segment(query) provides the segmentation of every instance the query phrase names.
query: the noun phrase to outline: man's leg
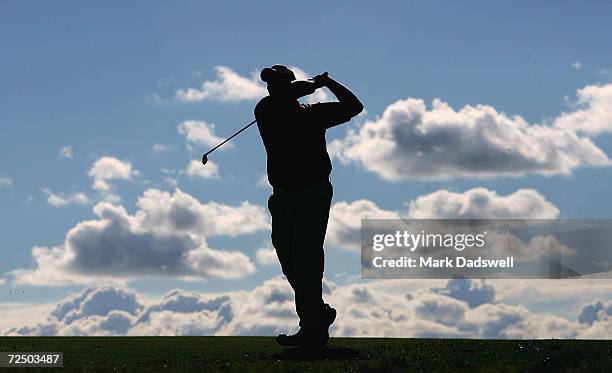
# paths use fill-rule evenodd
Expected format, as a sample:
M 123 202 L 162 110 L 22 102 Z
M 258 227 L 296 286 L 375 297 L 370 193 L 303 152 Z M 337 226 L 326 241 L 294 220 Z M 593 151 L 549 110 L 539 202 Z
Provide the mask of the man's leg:
M 292 199 L 288 192 L 277 192 L 272 194 L 268 201 L 268 207 L 272 217 L 272 226 L 271 239 L 279 260 L 283 274 L 286 276 L 291 286 L 294 287 L 292 269 L 292 251 L 293 221 L 295 213 L 294 203 L 292 203 Z
M 297 205 L 293 222 L 291 272 L 294 276 L 292 285 L 295 291 L 296 310 L 300 319 L 300 326 L 307 329 L 319 329 L 323 323 L 323 316 L 324 304 L 322 298 L 322 282 L 324 266 L 324 252 L 323 247 L 327 226 L 333 191 L 330 181 L 324 181 L 307 187 L 299 191 L 300 199 Z

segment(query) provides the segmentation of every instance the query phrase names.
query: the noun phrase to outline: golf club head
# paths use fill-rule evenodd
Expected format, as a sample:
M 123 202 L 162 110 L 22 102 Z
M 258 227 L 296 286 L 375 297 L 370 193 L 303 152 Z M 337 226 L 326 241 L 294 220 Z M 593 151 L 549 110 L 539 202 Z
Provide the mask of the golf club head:
M 208 158 L 206 154 L 204 154 L 202 158 L 202 164 L 205 165 L 207 164 L 208 160 Z

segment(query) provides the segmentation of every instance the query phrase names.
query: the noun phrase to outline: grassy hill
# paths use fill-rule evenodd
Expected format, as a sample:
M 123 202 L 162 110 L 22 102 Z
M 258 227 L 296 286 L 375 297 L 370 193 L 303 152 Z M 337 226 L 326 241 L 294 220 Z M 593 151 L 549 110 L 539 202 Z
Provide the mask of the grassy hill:
M 307 371 L 336 372 L 355 372 L 378 371 L 394 372 L 415 371 L 433 372 L 444 371 L 522 372 L 527 371 L 612 371 L 612 341 L 536 340 L 511 341 L 501 340 L 399 339 L 347 338 L 333 338 L 326 349 L 318 351 L 309 351 L 301 349 L 282 349 L 269 337 L 0 337 L 0 351 L 64 351 L 64 367 L 74 371 L 189 371 L 286 372 Z

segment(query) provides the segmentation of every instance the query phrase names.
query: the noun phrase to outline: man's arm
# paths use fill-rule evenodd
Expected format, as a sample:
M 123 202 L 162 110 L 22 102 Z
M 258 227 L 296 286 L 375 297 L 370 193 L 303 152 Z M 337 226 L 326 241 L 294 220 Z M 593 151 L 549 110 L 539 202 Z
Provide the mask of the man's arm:
M 317 119 L 325 123 L 327 129 L 328 128 L 347 122 L 354 117 L 363 111 L 364 107 L 360 101 L 349 89 L 330 77 L 326 73 L 317 76 L 313 78 L 318 88 L 323 87 L 327 87 L 337 98 L 339 102 L 328 102 L 315 104 L 311 106 Z
M 362 112 L 364 108 L 363 104 L 360 101 L 350 90 L 332 78 L 327 74 L 323 74 L 314 78 L 315 82 L 321 84 L 329 89 L 337 98 L 340 104 L 339 109 L 344 111 L 344 114 L 352 118 Z

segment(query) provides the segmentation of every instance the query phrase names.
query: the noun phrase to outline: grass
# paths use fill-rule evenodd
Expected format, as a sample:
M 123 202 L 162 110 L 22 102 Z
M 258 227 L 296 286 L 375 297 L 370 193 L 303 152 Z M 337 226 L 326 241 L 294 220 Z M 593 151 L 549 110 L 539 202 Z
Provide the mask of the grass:
M 333 338 L 326 349 L 318 351 L 310 351 L 299 349 L 282 349 L 271 337 L 0 337 L 0 351 L 15 351 L 64 352 L 64 367 L 71 371 L 189 371 L 282 372 L 316 371 L 325 372 L 367 372 L 371 371 L 402 372 L 409 371 L 438 372 L 442 371 L 515 372 L 583 371 L 594 372 L 612 371 L 612 341 L 564 340 L 524 340 L 520 341 L 496 340 Z

